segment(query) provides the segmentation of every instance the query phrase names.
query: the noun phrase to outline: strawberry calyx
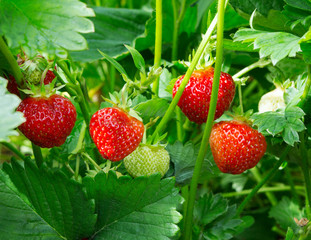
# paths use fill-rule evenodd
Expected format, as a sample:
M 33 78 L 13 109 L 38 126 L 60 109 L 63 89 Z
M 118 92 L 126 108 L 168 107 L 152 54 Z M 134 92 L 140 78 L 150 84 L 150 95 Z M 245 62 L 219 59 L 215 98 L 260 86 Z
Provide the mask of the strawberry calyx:
M 230 117 L 230 119 L 237 122 L 246 124 L 250 126 L 254 125 L 253 124 L 253 119 L 252 121 L 251 117 L 253 113 L 253 111 L 252 109 L 247 111 L 243 113 L 243 115 L 240 114 L 240 110 L 237 108 L 233 108 L 232 111 L 234 112 L 226 112 L 226 115 Z
M 110 99 L 103 97 L 102 98 L 107 102 L 113 105 L 113 107 L 116 107 L 123 111 L 129 115 L 137 119 L 142 122 L 142 119 L 136 111 L 132 108 L 131 109 L 132 103 L 131 99 L 129 99 L 127 89 L 128 89 L 128 85 L 126 83 L 120 92 L 109 93 L 109 95 Z

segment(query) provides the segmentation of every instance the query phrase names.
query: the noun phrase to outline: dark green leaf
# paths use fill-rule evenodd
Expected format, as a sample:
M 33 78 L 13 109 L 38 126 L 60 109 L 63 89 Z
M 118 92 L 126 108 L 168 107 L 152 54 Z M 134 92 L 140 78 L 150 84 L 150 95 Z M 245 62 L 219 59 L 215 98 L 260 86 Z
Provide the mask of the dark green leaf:
M 299 142 L 299 137 L 298 132 L 305 130 L 305 126 L 301 119 L 305 114 L 301 108 L 294 106 L 288 105 L 284 111 L 275 112 L 271 112 L 257 113 L 252 116 L 252 119 L 254 119 L 254 125 L 258 126 L 258 130 L 261 132 L 265 131 L 274 136 L 277 134 L 282 134 L 283 139 L 286 143 L 293 146 L 295 142 Z
M 200 198 L 197 202 L 195 206 L 194 215 L 197 219 L 194 221 L 200 222 L 200 224 L 202 224 L 206 225 L 210 223 L 220 216 L 227 212 L 228 208 L 228 201 L 219 194 L 214 195 L 212 194 L 207 194 L 204 198 Z
M 236 209 L 236 207 L 237 206 L 233 205 L 229 207 L 228 208 L 227 212 L 217 219 L 216 220 L 213 227 L 207 227 L 205 231 L 204 232 L 204 238 L 208 240 L 214 240 L 219 239 L 226 240 L 231 239 L 237 230 L 238 228 L 240 231 L 239 226 L 244 223 L 243 222 L 242 220 L 235 217 Z
M 104 53 L 99 50 L 98 50 L 101 55 L 108 61 L 122 74 L 126 76 L 127 76 L 127 74 L 123 67 L 115 60 L 111 57 L 105 53 Z
M 228 5 L 225 12 L 225 17 L 224 21 L 225 23 L 224 27 L 225 31 L 227 31 L 236 28 L 244 26 L 248 26 L 249 24 L 249 22 L 245 19 L 240 16 L 230 5 Z
M 255 52 L 256 52 L 260 51 L 258 49 L 254 49 L 252 45 L 248 43 L 239 42 L 235 42 L 229 39 L 223 39 L 224 49 L 235 51 Z
M 252 118 L 254 121 L 254 125 L 258 126 L 258 128 L 259 132 L 266 131 L 267 131 L 273 135 L 273 136 L 277 134 L 282 132 L 286 125 L 286 120 L 284 116 L 284 113 L 278 112 L 263 112 L 265 113 L 257 114 L 257 113 L 252 116 Z
M 148 12 L 142 10 L 130 9 L 111 8 L 95 7 L 94 10 L 97 17 L 92 19 L 95 26 L 95 33 L 92 33 L 84 35 L 87 40 L 89 48 L 85 51 L 79 52 L 72 52 L 73 60 L 85 62 L 94 61 L 102 58 L 98 51 L 99 50 L 112 57 L 117 57 L 127 52 L 127 50 L 124 46 L 124 44 L 133 45 L 134 40 L 139 36 L 144 33 L 145 27 L 145 23 L 150 16 Z
M 248 14 L 251 15 L 255 9 L 261 13 L 261 14 L 266 15 L 268 14 L 269 10 L 273 9 L 276 10 L 283 10 L 283 6 L 284 4 L 283 0 L 262 0 L 258 1 L 254 0 L 231 0 L 230 3 L 234 8 L 239 9 Z
M 294 146 L 294 143 L 299 141 L 299 137 L 298 133 L 294 129 L 290 127 L 286 127 L 283 132 L 282 135 L 283 138 L 286 143 L 292 146 Z
M 84 184 L 90 197 L 95 199 L 96 209 L 98 216 L 95 239 L 116 240 L 114 239 L 141 240 L 150 239 L 167 240 L 178 232 L 178 228 L 176 224 L 180 221 L 181 215 L 176 211 L 176 207 L 180 204 L 181 198 L 178 193 L 178 189 L 174 188 L 174 180 L 168 178 L 160 181 L 160 175 L 153 175 L 149 177 L 140 177 L 133 179 L 128 176 L 122 176 L 118 178 L 114 172 L 110 171 L 107 175 L 103 173 L 97 174 L 94 179 L 89 177 L 83 179 Z
M 174 164 L 176 182 L 181 185 L 189 184 L 193 174 L 195 163 L 198 155 L 199 149 L 199 145 L 195 146 L 192 142 L 188 142 L 184 145 L 180 142 L 176 142 L 172 145 L 167 145 L 167 149 L 170 155 L 171 160 Z M 203 163 L 202 169 L 200 175 L 200 180 L 205 179 L 213 173 L 217 168 L 214 163 L 212 154 L 210 148 L 208 148 L 208 151 Z
M 283 10 L 284 15 L 288 16 L 292 21 L 291 27 L 293 28 L 299 24 L 301 24 L 307 28 L 310 25 L 311 21 L 311 16 L 310 18 L 311 10 L 311 5 L 310 1 L 306 0 L 285 0 L 286 4 L 284 7 L 284 12 Z
M 22 113 L 21 112 L 17 112 L 15 111 L 16 107 L 20 104 L 21 101 L 16 95 L 8 93 L 7 89 L 6 88 L 8 81 L 0 76 L 0 117 L 1 115 L 0 122 L 0 142 L 4 141 L 8 141 L 8 136 L 18 135 L 17 131 L 14 129 L 17 127 L 25 121 L 25 120 Z
M 173 19 L 173 13 L 172 2 L 170 1 L 163 1 L 162 4 L 162 41 L 163 43 L 172 42 L 173 32 L 173 26 L 174 28 Z M 138 37 L 135 41 L 135 48 L 139 51 L 141 51 L 149 48 L 154 46 L 155 44 L 155 33 L 156 15 L 154 11 L 151 18 L 147 21 L 146 26 L 146 30 L 144 34 L 140 37 Z
M 20 51 L 20 47 L 23 46 L 23 51 L 31 57 L 43 52 L 53 55 L 61 53 L 64 49 L 73 51 L 87 49 L 87 43 L 80 33 L 86 33 L 94 31 L 94 27 L 92 22 L 84 17 L 94 16 L 94 12 L 83 3 L 77 0 L 35 0 L 31 1 L 15 0 L 4 0 L 0 2 L 0 34 L 6 37 L 9 47 L 13 49 L 16 53 Z
M 269 213 L 270 217 L 274 218 L 281 227 L 286 230 L 289 226 L 296 234 L 300 229 L 300 227 L 295 223 L 294 218 L 294 217 L 298 219 L 299 220 L 305 216 L 304 212 L 300 210 L 298 205 L 292 201 L 287 197 L 283 197 L 281 201 L 275 206 L 272 207 Z
M 163 117 L 166 112 L 168 108 L 169 104 L 165 99 L 156 98 L 141 103 L 136 106 L 135 109 L 137 111 L 140 113 L 144 120 L 144 122 L 149 122 L 152 117 L 153 119 L 159 116 L 159 117 Z
M 293 240 L 294 236 L 294 232 L 293 232 L 292 228 L 288 227 L 285 240 Z
M 136 67 L 139 71 L 145 75 L 146 74 L 145 69 L 145 63 L 144 59 L 140 53 L 134 48 L 130 46 L 126 45 L 124 46 L 128 49 L 132 56 Z
M 253 224 L 253 219 L 250 217 L 243 218 L 244 220 L 240 219 L 236 217 L 236 205 L 229 206 L 227 200 L 223 198 L 220 194 L 214 195 L 211 193 L 203 195 L 196 203 L 194 213 L 195 224 L 200 227 L 203 234 L 204 239 L 213 240 L 220 239 L 224 240 L 231 239 L 235 234 L 240 233 L 246 228 Z
M 300 51 L 299 41 L 299 37 L 289 33 L 281 32 L 269 32 L 261 31 L 253 29 L 240 29 L 235 33 L 234 38 L 235 41 L 252 42 L 254 43 L 254 49 L 260 49 L 259 51 L 260 59 L 265 57 L 270 56 L 271 60 L 274 65 L 279 61 L 287 56 L 291 57 L 295 57 L 297 52 Z
M 21 240 L 53 240 L 62 239 L 55 229 L 51 226 L 43 219 L 41 218 L 33 208 L 26 197 L 18 191 L 9 178 L 1 169 L 0 171 L 0 239 Z
M 170 82 L 172 75 L 165 67 L 162 72 L 159 78 L 159 92 L 158 94 L 160 98 L 165 98 L 163 99 L 171 100 L 172 98 L 172 92 L 169 92 L 166 90 Z
M 285 110 L 285 117 L 288 118 L 300 118 L 304 116 L 305 115 L 304 111 L 300 108 L 296 106 L 292 106 L 294 107 L 287 107 Z
M 303 57 L 306 63 L 311 64 L 311 41 L 307 41 L 309 42 L 302 42 L 300 45 L 302 51 Z
M 11 166 L 6 163 L 3 167 L 5 171 L 9 176 L 19 191 L 25 195 L 33 206 L 37 214 L 48 224 L 62 236 L 68 239 L 79 239 L 90 236 L 93 233 L 96 220 L 96 216 L 94 213 L 94 202 L 86 198 L 86 194 L 82 191 L 82 185 L 69 179 L 59 172 L 52 173 L 43 168 L 38 169 L 35 165 L 28 160 L 25 163 L 25 168 L 15 161 L 13 161 Z

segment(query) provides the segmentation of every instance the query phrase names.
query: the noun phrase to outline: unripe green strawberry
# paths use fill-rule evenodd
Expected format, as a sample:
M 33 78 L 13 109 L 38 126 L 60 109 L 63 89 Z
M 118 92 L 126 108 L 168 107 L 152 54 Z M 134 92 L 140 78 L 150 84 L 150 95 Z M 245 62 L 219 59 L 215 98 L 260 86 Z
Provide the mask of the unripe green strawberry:
M 286 106 L 283 95 L 284 95 L 284 91 L 282 89 L 278 88 L 274 89 L 274 90 L 267 93 L 262 96 L 259 102 L 258 107 L 259 112 L 261 113 L 269 111 L 276 111 L 276 110 L 281 108 L 285 108 Z
M 165 150 L 164 146 L 156 146 L 141 144 L 134 152 L 127 156 L 124 160 L 124 164 L 129 174 L 135 177 L 147 175 L 148 176 L 156 173 L 160 173 L 162 178 L 169 169 L 170 158 L 169 153 Z
M 266 144 L 265 137 L 260 133 L 256 130 L 252 128 L 247 124 L 243 122 L 237 121 L 223 121 L 214 125 L 212 129 L 211 135 L 209 141 L 214 160 L 216 164 L 221 171 L 225 173 L 240 174 L 246 170 L 254 167 L 259 161 L 263 156 L 266 150 Z

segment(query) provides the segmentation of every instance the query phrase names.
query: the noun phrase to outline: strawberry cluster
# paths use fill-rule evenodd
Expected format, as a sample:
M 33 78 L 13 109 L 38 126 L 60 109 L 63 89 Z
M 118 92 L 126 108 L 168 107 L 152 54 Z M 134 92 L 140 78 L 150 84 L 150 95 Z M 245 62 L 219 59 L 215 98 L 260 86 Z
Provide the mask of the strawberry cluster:
M 266 142 L 264 136 L 256 130 L 251 128 L 247 123 L 240 121 L 223 121 L 213 126 L 209 142 L 215 162 L 219 169 L 224 173 L 239 174 L 255 166 L 263 156 L 266 150 Z M 214 69 L 210 67 L 206 69 L 194 71 L 189 80 L 178 103 L 179 107 L 189 120 L 199 124 L 206 122 L 209 110 L 214 74 Z M 233 79 L 229 74 L 221 72 L 216 110 L 215 115 L 215 120 L 222 116 L 225 111 L 229 109 L 235 94 L 235 85 Z M 174 98 L 184 77 L 183 75 L 176 82 L 173 89 L 173 96 Z

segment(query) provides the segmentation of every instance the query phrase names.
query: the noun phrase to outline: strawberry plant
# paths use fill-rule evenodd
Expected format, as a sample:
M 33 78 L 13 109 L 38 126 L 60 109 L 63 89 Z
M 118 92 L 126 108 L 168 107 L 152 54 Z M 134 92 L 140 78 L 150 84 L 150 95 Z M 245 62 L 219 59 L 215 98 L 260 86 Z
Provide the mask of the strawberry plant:
M 311 180 L 310 175 L 311 155 L 311 33 L 311 5 L 309 0 L 173 0 L 169 1 L 157 0 L 69 0 L 41 1 L 1 0 L 0 5 L 0 231 L 0 239 L 54 239 L 157 240 L 180 239 L 184 240 L 269 239 L 303 240 L 311 238 Z

